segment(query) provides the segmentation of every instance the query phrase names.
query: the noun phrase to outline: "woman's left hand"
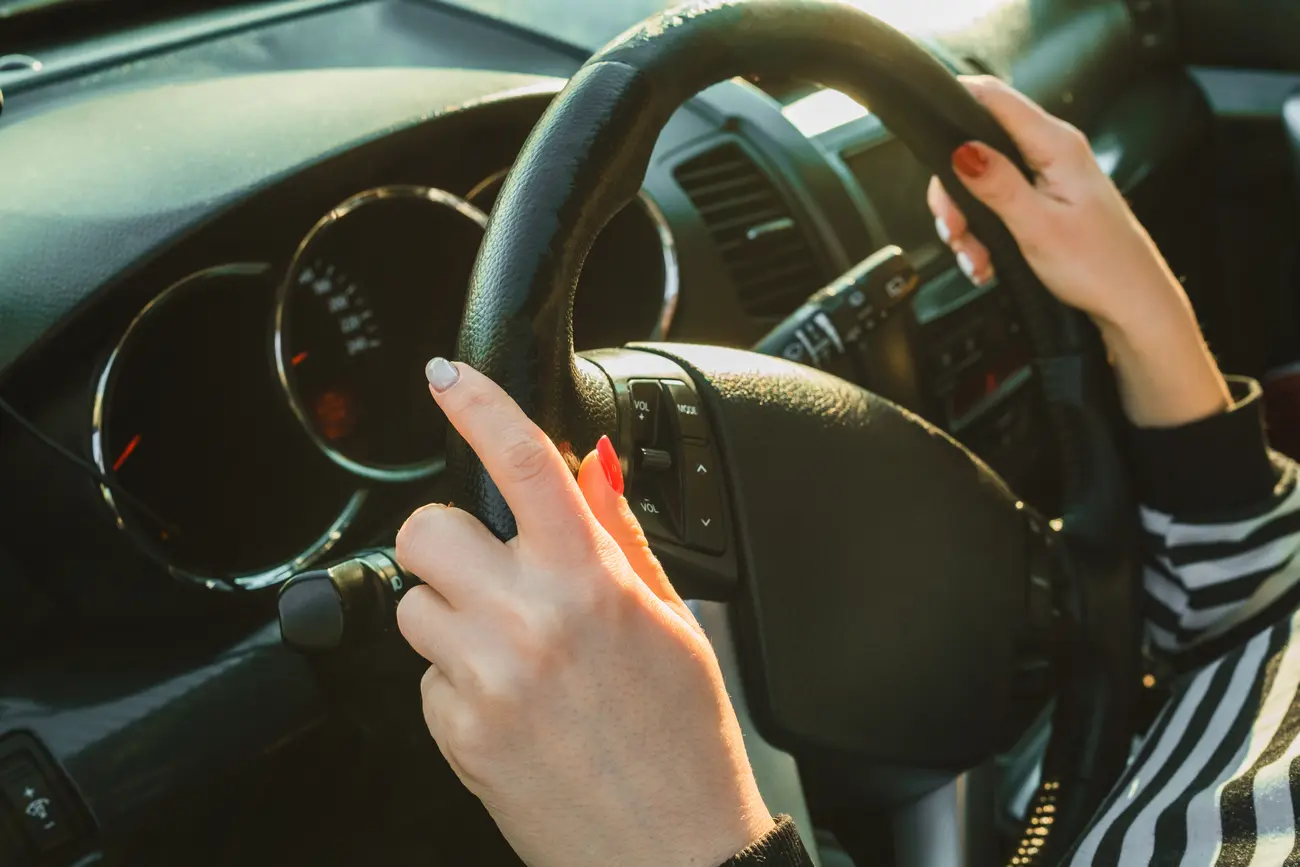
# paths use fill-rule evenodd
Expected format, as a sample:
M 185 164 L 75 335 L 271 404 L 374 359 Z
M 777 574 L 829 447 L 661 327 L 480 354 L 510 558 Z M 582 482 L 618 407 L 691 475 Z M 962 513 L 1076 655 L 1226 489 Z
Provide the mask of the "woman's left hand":
M 402 635 L 432 664 L 422 682 L 425 719 L 442 752 L 465 785 L 480 798 L 521 857 L 533 867 L 716 865 L 731 857 L 774 827 L 755 782 L 714 652 L 702 631 L 667 579 L 622 495 L 622 474 L 607 440 L 583 461 L 577 480 L 552 442 L 495 383 L 467 366 L 435 359 L 427 369 L 434 398 L 486 467 L 514 513 L 520 535 L 502 544 L 474 517 L 453 507 L 427 506 L 410 517 L 397 536 L 397 560 L 426 583 L 405 596 L 397 614 Z
M 953 172 L 970 193 L 1003 220 L 1034 272 L 1058 299 L 1091 315 L 1112 357 L 1129 419 L 1141 427 L 1175 427 L 1223 411 L 1232 401 L 1225 381 L 1207 348 L 1186 293 L 1116 187 L 1096 161 L 1086 136 L 994 77 L 966 77 L 960 81 L 1011 136 L 1034 176 L 1027 179 L 1010 159 L 982 142 L 968 142 L 953 152 Z M 951 247 L 962 270 L 976 283 L 985 284 L 995 276 L 988 249 L 972 232 L 965 216 L 937 177 L 931 180 L 928 199 L 940 238 Z

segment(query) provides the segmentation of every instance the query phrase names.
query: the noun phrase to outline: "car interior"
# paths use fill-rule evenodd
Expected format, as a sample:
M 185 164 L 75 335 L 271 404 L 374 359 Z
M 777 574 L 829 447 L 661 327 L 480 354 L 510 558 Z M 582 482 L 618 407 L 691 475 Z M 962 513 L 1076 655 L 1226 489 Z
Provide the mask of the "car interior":
M 1222 368 L 1262 378 L 1300 360 L 1300 184 L 1300 18 L 1290 0 L 720 0 L 656 17 L 667 2 L 447 0 L 274 0 L 264 3 L 0 2 L 0 867 L 520 864 L 484 810 L 449 769 L 420 716 L 421 661 L 395 632 L 394 603 L 412 582 L 392 556 L 396 529 L 423 503 L 455 501 L 508 539 L 511 513 L 429 398 L 422 368 L 431 356 L 461 358 L 494 378 L 554 437 L 582 454 L 608 433 L 626 462 L 629 501 L 668 573 L 715 644 L 768 807 L 793 816 L 819 865 L 1055 864 L 1114 781 L 1161 691 L 1141 653 L 1131 499 L 1114 387 L 1093 329 L 1048 297 L 999 223 L 965 199 L 1000 279 L 972 284 L 937 235 L 925 189 L 957 144 L 977 137 L 1013 154 L 1012 143 L 953 76 L 996 75 L 1079 127 L 1184 284 Z

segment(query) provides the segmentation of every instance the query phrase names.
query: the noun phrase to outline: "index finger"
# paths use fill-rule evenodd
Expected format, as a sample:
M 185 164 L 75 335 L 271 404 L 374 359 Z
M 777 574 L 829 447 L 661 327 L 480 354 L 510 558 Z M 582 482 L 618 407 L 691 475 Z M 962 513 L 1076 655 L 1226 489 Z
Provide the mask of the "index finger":
M 513 513 L 522 539 L 531 545 L 573 550 L 573 546 L 590 540 L 591 513 L 566 462 L 549 438 L 495 382 L 467 365 L 435 357 L 426 367 L 430 390 L 450 422 L 478 456 Z

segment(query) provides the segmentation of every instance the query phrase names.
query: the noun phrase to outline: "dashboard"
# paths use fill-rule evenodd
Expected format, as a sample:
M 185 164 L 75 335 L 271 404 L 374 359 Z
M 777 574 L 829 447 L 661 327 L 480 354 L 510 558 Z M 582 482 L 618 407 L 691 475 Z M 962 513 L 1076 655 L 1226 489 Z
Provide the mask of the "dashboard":
M 210 16 L 180 36 L 159 25 L 118 46 L 50 50 L 51 75 L 6 80 L 0 164 L 8 167 L 0 219 L 0 395 L 42 438 L 0 414 L 0 730 L 33 733 L 71 780 L 98 828 L 109 834 L 174 787 L 276 745 L 323 714 L 306 665 L 276 646 L 273 588 L 292 573 L 362 548 L 387 544 L 412 508 L 442 498 L 444 426 L 422 380 L 426 359 L 453 354 L 466 287 L 497 190 L 529 131 L 586 52 L 433 2 L 282 3 Z M 1050 514 L 1057 494 L 1026 340 L 1005 292 L 966 281 L 937 237 L 923 198 L 929 174 L 860 106 L 812 132 L 795 121 L 822 92 L 801 82 L 733 81 L 705 91 L 676 114 L 659 142 L 640 195 L 604 228 L 588 258 L 577 290 L 574 335 L 579 351 L 655 339 L 750 347 L 822 285 L 889 243 L 902 247 L 922 278 L 908 310 L 871 338 L 863 384 L 927 417 L 985 458 L 1020 495 Z M 1144 40 L 1123 2 L 1006 2 L 993 17 L 1024 24 L 1008 31 L 993 21 L 932 44 L 956 72 L 992 71 L 1011 78 L 1044 103 L 1105 135 L 1116 180 L 1130 193 L 1164 161 L 1203 104 L 1166 98 L 1192 85 L 1176 75 L 1130 98 L 1122 83 L 1158 65 L 1162 46 Z M 158 726 L 194 731 L 202 708 L 228 701 L 219 738 L 179 761 L 195 734 L 153 738 Z M 1086 38 L 1092 50 L 1049 64 L 1043 46 L 1063 27 Z
M 453 356 L 467 286 L 504 168 L 482 179 L 462 196 L 439 188 L 407 184 L 378 186 L 352 195 L 321 216 L 289 253 L 275 262 L 218 263 L 183 277 L 146 304 L 128 326 L 102 367 L 93 402 L 90 443 L 103 498 L 120 530 L 172 576 L 210 589 L 257 590 L 272 586 L 332 551 L 364 511 L 372 486 L 418 483 L 440 473 L 447 425 L 424 389 L 423 364 L 433 356 Z M 581 350 L 667 335 L 675 312 L 679 280 L 672 235 L 657 205 L 645 193 L 610 222 L 589 255 L 578 290 L 573 339 Z M 230 527 L 239 525 L 238 544 L 232 544 Z
M 390 537 L 406 509 L 436 491 L 447 427 L 424 388 L 423 363 L 435 355 L 453 355 L 465 293 L 490 211 L 513 154 L 561 82 L 531 80 L 523 88 L 415 125 L 402 134 L 375 139 L 254 194 L 172 246 L 161 262 L 124 275 L 122 288 L 88 300 L 106 306 L 86 359 L 90 394 L 68 396 L 86 408 L 70 439 L 86 443 L 99 478 L 68 478 L 85 506 L 73 520 L 128 561 L 141 558 L 172 579 L 210 591 L 264 590 L 335 552 Z M 1030 355 L 1008 301 L 996 286 L 974 287 L 938 243 L 922 194 L 929 177 L 903 147 L 881 130 L 842 153 L 843 166 L 885 228 L 832 244 L 817 236 L 798 199 L 751 138 L 713 130 L 690 141 L 687 121 L 676 122 L 640 195 L 604 228 L 587 259 L 577 291 L 573 336 L 578 351 L 660 338 L 748 346 L 861 254 L 888 243 L 902 243 L 924 276 L 911 315 L 881 330 L 870 343 L 866 385 L 923 413 L 976 448 L 1019 489 L 1049 474 L 1038 462 L 1036 411 L 1030 398 Z M 724 109 L 772 126 L 784 122 L 780 102 L 751 84 L 737 83 L 709 96 Z M 223 83 L 293 94 L 300 83 L 267 78 Z M 78 583 L 76 559 L 44 555 L 46 567 Z M 28 455 L 14 472 L 50 471 L 49 456 Z M 706 254 L 723 273 L 709 278 L 698 271 Z M 16 128 L 60 118 L 58 110 Z M 120 585 L 114 595 L 126 601 L 134 594 Z M 57 491 L 65 511 L 70 491 Z

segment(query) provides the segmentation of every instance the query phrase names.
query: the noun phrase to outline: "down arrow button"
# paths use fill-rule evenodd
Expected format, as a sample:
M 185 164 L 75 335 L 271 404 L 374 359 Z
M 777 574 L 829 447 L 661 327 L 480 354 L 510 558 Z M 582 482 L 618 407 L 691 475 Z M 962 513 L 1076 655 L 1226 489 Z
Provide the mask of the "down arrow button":
M 727 536 L 724 521 L 720 491 L 721 480 L 717 462 L 709 447 L 686 442 L 682 444 L 684 484 L 684 506 L 687 542 L 690 547 L 710 553 L 719 554 L 725 551 Z

